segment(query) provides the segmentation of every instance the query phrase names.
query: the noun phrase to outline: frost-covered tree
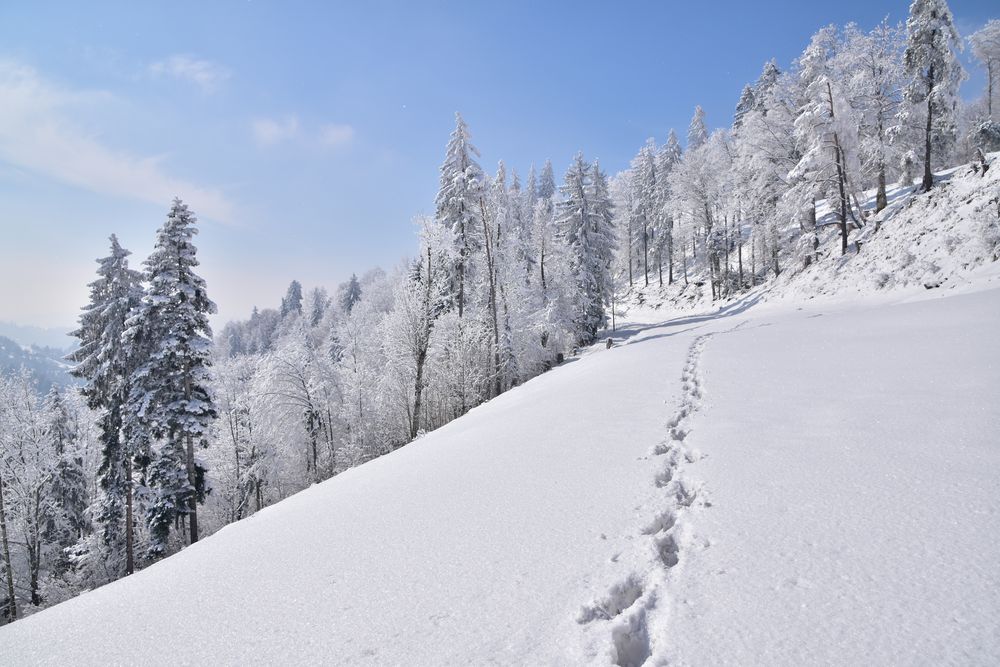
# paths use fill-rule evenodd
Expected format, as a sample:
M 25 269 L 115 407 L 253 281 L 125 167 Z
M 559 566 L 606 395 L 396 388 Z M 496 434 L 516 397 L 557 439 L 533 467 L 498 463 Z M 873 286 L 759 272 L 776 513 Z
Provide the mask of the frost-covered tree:
M 633 189 L 631 201 L 633 207 L 630 223 L 637 237 L 635 245 L 641 252 L 641 263 L 643 274 L 643 285 L 649 286 L 649 260 L 650 242 L 658 221 L 659 211 L 659 191 L 656 164 L 657 148 L 653 140 L 649 139 L 632 162 L 630 183 Z
M 49 494 L 54 506 L 46 532 L 64 549 L 68 548 L 90 531 L 88 512 L 88 482 L 85 471 L 80 429 L 75 412 L 69 402 L 70 398 L 63 389 L 55 385 L 45 398 L 45 406 L 49 419 L 48 430 L 53 446 L 54 470 L 50 485 Z
M 211 355 L 211 330 L 207 316 L 215 311 L 215 305 L 208 297 L 204 280 L 194 272 L 198 263 L 193 237 L 197 232 L 195 216 L 181 200 L 175 199 L 165 222 L 158 232 L 153 251 L 144 263 L 147 292 L 129 320 L 125 340 L 136 348 L 139 362 L 132 374 L 127 410 L 126 428 L 149 461 L 144 470 L 149 493 L 147 520 L 149 531 L 149 555 L 154 558 L 167 554 L 170 529 L 178 522 L 187 521 L 190 543 L 198 540 L 197 506 L 206 497 L 205 467 L 195 454 L 196 448 L 207 447 L 208 428 L 217 413 L 209 391 Z
M 687 150 L 695 150 L 707 141 L 709 135 L 705 120 L 705 112 L 699 104 L 695 109 L 693 116 L 689 125 L 687 136 Z
M 563 198 L 557 205 L 557 225 L 566 248 L 568 271 L 573 291 L 576 331 L 579 342 L 591 342 L 598 330 L 606 325 L 607 317 L 605 306 L 610 300 L 611 291 L 610 268 L 614 242 L 614 234 L 611 228 L 613 211 L 606 179 L 599 169 L 586 163 L 582 153 L 578 153 L 566 174 L 561 190 Z
M 553 168 L 550 160 L 546 160 L 539 180 L 537 191 L 537 200 L 532 215 L 532 237 L 543 297 L 547 290 L 546 271 L 547 262 L 551 263 L 554 222 L 554 205 L 553 201 L 556 191 Z
M 296 280 L 292 280 L 287 289 L 286 294 L 281 303 L 281 316 L 284 318 L 293 315 L 302 315 L 303 294 L 301 284 Z
M 131 376 L 137 362 L 136 350 L 123 342 L 127 319 L 139 305 L 143 295 L 140 273 L 128 267 L 129 252 L 120 246 L 116 236 L 111 235 L 111 255 L 99 260 L 98 278 L 90 284 L 90 300 L 79 317 L 80 327 L 71 334 L 80 340 L 80 346 L 69 358 L 76 363 L 71 373 L 85 382 L 81 390 L 91 408 L 98 411 L 101 443 L 101 462 L 98 471 L 100 493 L 92 510 L 94 521 L 98 524 L 106 553 L 103 558 L 111 563 L 111 570 L 130 575 L 134 570 L 134 496 L 133 459 L 136 453 L 122 434 L 125 407 L 130 390 Z
M 39 609 L 44 601 L 42 590 L 43 582 L 53 571 L 53 565 L 61 568 L 61 548 L 64 543 L 56 528 L 65 518 L 52 494 L 52 482 L 57 473 L 58 462 L 50 429 L 53 420 L 46 404 L 36 392 L 33 379 L 27 371 L 8 377 L 0 376 L 0 486 L 3 497 L 0 501 L 0 529 L 3 533 L 3 562 L 9 587 L 7 593 L 8 620 L 17 618 L 17 598 L 21 597 L 26 613 Z
M 453 287 L 459 315 L 464 314 L 466 299 L 466 285 L 471 255 L 480 248 L 481 209 L 480 202 L 483 192 L 483 173 L 476 159 L 480 153 L 472 143 L 468 127 L 460 114 L 456 113 L 456 126 L 447 145 L 445 160 L 440 169 L 440 187 L 435 201 L 438 220 L 452 229 L 457 245 L 458 258 L 454 270 Z
M 734 115 L 733 128 L 737 129 L 742 125 L 744 117 L 755 107 L 755 96 L 753 87 L 749 84 L 745 84 L 735 109 Z
M 922 190 L 927 191 L 933 186 L 932 163 L 932 147 L 936 142 L 952 140 L 956 133 L 956 103 L 958 87 L 965 74 L 955 54 L 962 49 L 962 44 L 946 0 L 913 0 L 906 24 L 906 44 L 903 56 L 904 73 L 908 81 L 904 90 L 905 98 L 914 105 L 924 104 L 923 160 L 924 164 Z
M 994 121 L 1000 121 L 1000 103 L 995 99 L 1000 96 L 1000 19 L 990 19 L 985 26 L 969 37 L 969 41 L 974 55 L 982 64 L 986 71 L 986 91 L 985 96 L 987 107 L 987 119 Z
M 836 201 L 839 214 L 842 253 L 846 253 L 848 245 L 848 219 L 850 204 L 849 164 L 851 160 L 849 138 L 858 125 L 855 110 L 849 107 L 841 80 L 836 74 L 834 62 L 838 54 L 840 42 L 836 27 L 831 25 L 819 30 L 798 60 L 799 76 L 803 93 L 803 100 L 795 121 L 795 133 L 802 155 L 788 177 L 797 184 L 785 197 L 798 198 L 795 208 L 801 210 L 821 195 Z
M 351 277 L 343 287 L 340 293 L 340 306 L 345 313 L 350 313 L 355 304 L 361 299 L 362 293 L 361 287 L 356 275 L 352 273 Z
M 671 129 L 666 142 L 657 153 L 656 160 L 656 169 L 657 173 L 655 217 L 654 227 L 656 236 L 655 248 L 657 255 L 657 263 L 659 274 L 659 285 L 663 285 L 662 272 L 662 257 L 665 252 L 667 256 L 668 272 L 668 284 L 672 284 L 674 280 L 673 253 L 673 242 L 674 216 L 670 204 L 671 193 L 670 188 L 670 175 L 673 170 L 682 160 L 682 151 L 675 132 Z
M 887 173 L 899 160 L 898 144 L 891 143 L 889 131 L 899 107 L 902 83 L 902 49 L 904 33 L 901 27 L 893 26 L 884 20 L 870 32 L 864 33 L 854 24 L 847 25 L 844 32 L 844 44 L 837 56 L 835 65 L 852 109 L 855 113 L 853 120 L 858 120 L 859 155 L 862 174 L 875 182 L 876 190 L 875 212 L 879 212 L 887 206 Z

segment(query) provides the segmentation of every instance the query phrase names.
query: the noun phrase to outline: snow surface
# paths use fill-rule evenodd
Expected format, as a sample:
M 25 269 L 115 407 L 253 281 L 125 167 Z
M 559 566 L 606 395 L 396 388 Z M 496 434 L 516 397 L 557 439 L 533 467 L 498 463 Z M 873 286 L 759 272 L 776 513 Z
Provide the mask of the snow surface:
M 386 457 L 360 466 L 242 521 L 139 573 L 0 629 L 0 664 L 447 664 L 998 664 L 1000 657 L 1000 294 L 994 269 L 959 289 L 897 291 L 878 300 L 759 303 L 759 292 L 709 313 L 627 326 L 610 352 L 600 345 Z

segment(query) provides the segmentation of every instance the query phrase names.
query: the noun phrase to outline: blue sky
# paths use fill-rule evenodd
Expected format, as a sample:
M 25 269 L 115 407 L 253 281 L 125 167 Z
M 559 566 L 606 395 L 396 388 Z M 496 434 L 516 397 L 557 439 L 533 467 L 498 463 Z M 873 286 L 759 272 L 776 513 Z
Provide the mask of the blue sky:
M 275 305 L 291 279 L 332 288 L 352 273 L 395 264 L 415 249 L 414 215 L 432 212 L 440 162 L 456 109 L 467 119 L 488 170 L 501 158 L 524 176 L 530 164 L 551 158 L 559 175 L 578 149 L 618 172 L 649 135 L 661 141 L 672 126 L 682 135 L 696 103 L 705 107 L 711 126 L 727 125 L 743 84 L 756 78 L 764 62 L 773 56 L 784 69 L 799 53 L 815 30 L 826 23 L 873 25 L 884 16 L 903 20 L 909 3 L 842 0 L 838 2 L 354 2 L 48 2 L 0 3 L 0 319 L 47 326 L 71 326 L 111 231 L 141 259 L 148 253 L 174 193 L 185 199 L 201 218 L 200 253 L 210 293 L 220 306 L 220 320 L 245 316 L 253 305 Z M 953 0 L 951 6 L 964 36 L 999 13 L 987 0 Z M 984 76 L 972 67 L 964 94 L 979 94 Z

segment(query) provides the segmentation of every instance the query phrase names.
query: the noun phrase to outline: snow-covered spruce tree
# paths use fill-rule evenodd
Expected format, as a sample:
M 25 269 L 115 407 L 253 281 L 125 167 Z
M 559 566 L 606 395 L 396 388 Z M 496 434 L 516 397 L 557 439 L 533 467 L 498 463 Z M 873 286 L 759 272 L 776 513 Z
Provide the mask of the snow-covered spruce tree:
M 546 269 L 546 261 L 551 262 L 554 221 L 554 198 L 556 191 L 553 168 L 550 160 L 546 159 L 539 180 L 536 194 L 537 200 L 532 215 L 532 238 L 534 245 L 534 255 L 537 261 L 538 275 L 544 299 L 547 292 Z
M 326 289 L 322 287 L 317 287 L 310 290 L 304 300 L 304 313 L 308 313 L 308 320 L 311 326 L 315 327 L 319 325 L 330 310 L 332 302 Z
M 340 305 L 343 311 L 349 314 L 354 306 L 361 298 L 362 292 L 356 274 L 352 274 L 350 278 L 340 292 Z
M 733 128 L 737 129 L 742 125 L 744 117 L 755 107 L 755 96 L 753 87 L 749 84 L 746 84 L 742 91 L 734 112 Z
M 557 204 L 557 223 L 562 241 L 566 248 L 568 270 L 573 292 L 575 329 L 577 340 L 582 343 L 591 342 L 607 321 L 605 306 L 610 297 L 610 265 L 614 244 L 614 234 L 611 228 L 613 212 L 606 180 L 599 170 L 586 163 L 582 153 L 578 153 L 566 174 L 560 190 L 564 198 Z
M 705 121 L 705 112 L 699 104 L 695 109 L 693 116 L 689 125 L 687 136 L 687 150 L 695 150 L 707 141 L 709 135 Z
M 197 507 L 206 494 L 205 467 L 195 455 L 196 447 L 207 447 L 207 432 L 216 412 L 209 388 L 211 337 L 208 315 L 215 312 L 215 304 L 208 298 L 205 281 L 193 271 L 199 264 L 192 238 L 197 232 L 195 216 L 180 199 L 175 199 L 165 222 L 158 232 L 153 251 L 144 264 L 147 293 L 129 319 L 125 340 L 137 347 L 138 362 L 132 376 L 126 415 L 126 431 L 149 460 L 145 473 L 149 496 L 147 515 L 149 531 L 149 557 L 156 558 L 168 553 L 170 528 L 177 522 L 188 522 L 190 543 L 198 540 Z
M 136 453 L 122 434 L 124 410 L 130 389 L 130 379 L 137 359 L 134 349 L 122 341 L 127 319 L 140 303 L 143 293 L 140 273 L 128 267 L 129 251 L 121 247 L 116 236 L 111 235 L 111 255 L 99 260 L 98 278 L 90 284 L 90 301 L 79 317 L 80 327 L 71 334 L 80 340 L 80 346 L 69 358 L 76 363 L 71 373 L 85 382 L 81 390 L 91 408 L 99 411 L 101 458 L 98 474 L 100 492 L 91 511 L 94 521 L 98 525 L 106 553 L 100 559 L 107 562 L 109 570 L 117 576 L 134 572 L 134 504 L 133 459 Z
M 630 181 L 633 188 L 631 228 L 638 238 L 634 245 L 640 253 L 644 286 L 649 286 L 649 265 L 650 243 L 657 222 L 658 206 L 658 176 L 656 170 L 656 158 L 657 148 L 653 139 L 649 139 L 632 161 L 630 169 L 631 173 Z
M 80 444 L 80 426 L 63 390 L 54 385 L 46 397 L 46 409 L 49 419 L 48 431 L 52 440 L 55 465 L 49 491 L 53 506 L 46 530 L 48 537 L 61 546 L 57 572 L 67 570 L 69 565 L 64 552 L 91 530 L 87 512 L 88 504 L 88 486 Z
M 924 165 L 921 189 L 926 192 L 933 186 L 932 163 L 932 148 L 934 144 L 953 140 L 956 133 L 956 104 L 958 87 L 965 74 L 955 54 L 963 47 L 946 0 L 913 0 L 906 24 L 907 36 L 903 57 L 904 73 L 907 79 L 904 95 L 910 103 L 924 105 L 923 159 Z M 911 110 L 906 106 L 903 113 L 907 113 Z
M 616 241 L 616 231 L 614 225 L 614 208 L 607 176 L 600 168 L 599 160 L 595 160 L 591 168 L 591 186 L 590 195 L 593 200 L 591 226 L 596 264 L 595 273 L 598 277 L 602 300 L 607 304 L 611 294 L 611 278 L 610 274 Z
M 778 82 L 781 72 L 775 60 L 771 59 L 764 66 L 761 73 L 753 87 L 754 93 L 754 110 L 766 111 L 766 107 L 767 99 L 771 94 Z
M 670 174 L 682 158 L 682 151 L 675 132 L 671 129 L 666 142 L 660 149 L 656 156 L 656 168 L 657 176 L 654 214 L 655 248 L 657 259 L 659 284 L 663 286 L 662 266 L 664 253 L 667 257 L 668 271 L 668 284 L 672 284 L 674 279 L 673 272 L 673 237 L 674 217 L 670 205 Z
M 281 303 L 281 316 L 284 318 L 293 315 L 302 315 L 303 294 L 301 284 L 296 280 L 292 280 L 287 289 L 286 294 Z
M 464 314 L 466 302 L 466 284 L 472 252 L 477 251 L 481 244 L 481 210 L 480 203 L 483 187 L 483 173 L 476 159 L 480 153 L 472 143 L 468 127 L 460 114 L 456 112 L 456 126 L 447 145 L 445 160 L 440 169 L 440 187 L 435 201 L 438 220 L 452 229 L 456 238 L 458 259 L 455 266 L 452 289 L 460 317 Z

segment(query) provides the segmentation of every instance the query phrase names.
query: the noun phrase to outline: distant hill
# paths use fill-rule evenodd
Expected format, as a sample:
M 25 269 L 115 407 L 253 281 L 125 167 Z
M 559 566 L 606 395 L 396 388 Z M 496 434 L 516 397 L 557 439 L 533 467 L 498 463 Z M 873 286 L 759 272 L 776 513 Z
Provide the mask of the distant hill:
M 70 365 L 61 360 L 66 350 L 48 347 L 24 346 L 12 339 L 4 336 L 0 336 L 0 374 L 7 374 L 19 372 L 23 368 L 29 370 L 37 380 L 39 393 L 48 393 L 53 385 L 67 385 L 76 382 L 69 374 Z
M 0 321 L 0 336 L 8 338 L 25 346 L 49 347 L 64 350 L 74 346 L 75 340 L 68 335 L 71 329 L 62 327 L 46 328 L 36 326 L 19 324 L 12 322 Z

